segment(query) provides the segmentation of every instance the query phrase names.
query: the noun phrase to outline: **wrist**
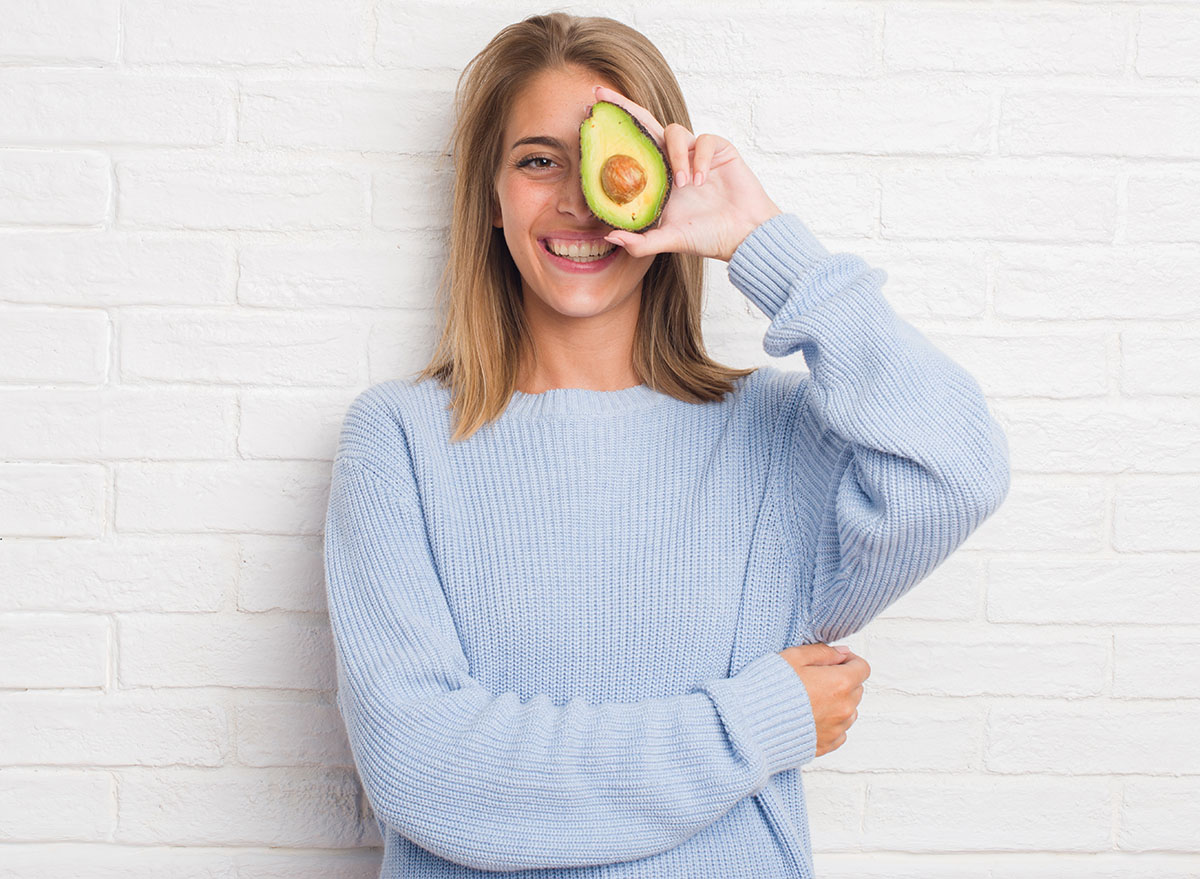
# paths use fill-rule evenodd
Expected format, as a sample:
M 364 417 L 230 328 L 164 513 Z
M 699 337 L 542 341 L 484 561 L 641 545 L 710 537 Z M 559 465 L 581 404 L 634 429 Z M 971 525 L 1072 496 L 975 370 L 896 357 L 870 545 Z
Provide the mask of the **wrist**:
M 756 229 L 764 223 L 784 212 L 768 198 L 766 201 L 745 215 L 737 226 L 737 230 L 734 234 L 732 244 L 721 257 L 726 263 L 732 258 L 733 254 L 745 239 Z

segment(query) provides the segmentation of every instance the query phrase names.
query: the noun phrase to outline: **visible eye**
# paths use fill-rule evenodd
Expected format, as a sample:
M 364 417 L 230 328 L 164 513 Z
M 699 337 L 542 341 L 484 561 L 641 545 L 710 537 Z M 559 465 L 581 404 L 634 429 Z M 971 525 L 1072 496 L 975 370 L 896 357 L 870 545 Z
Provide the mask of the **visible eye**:
M 517 163 L 517 167 L 522 167 L 531 166 L 538 169 L 545 169 L 549 167 L 553 164 L 553 160 L 546 156 L 538 155 L 533 155 L 522 160 Z M 539 164 L 543 162 L 547 164 Z

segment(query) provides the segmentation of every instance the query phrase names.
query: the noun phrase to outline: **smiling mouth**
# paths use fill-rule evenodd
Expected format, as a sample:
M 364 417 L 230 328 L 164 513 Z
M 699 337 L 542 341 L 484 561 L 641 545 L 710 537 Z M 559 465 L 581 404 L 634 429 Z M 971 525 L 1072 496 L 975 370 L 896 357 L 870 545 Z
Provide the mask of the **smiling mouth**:
M 600 239 L 589 241 L 570 241 L 558 239 L 542 239 L 541 244 L 551 254 L 577 262 L 584 263 L 598 261 L 606 257 L 616 249 L 617 245 Z

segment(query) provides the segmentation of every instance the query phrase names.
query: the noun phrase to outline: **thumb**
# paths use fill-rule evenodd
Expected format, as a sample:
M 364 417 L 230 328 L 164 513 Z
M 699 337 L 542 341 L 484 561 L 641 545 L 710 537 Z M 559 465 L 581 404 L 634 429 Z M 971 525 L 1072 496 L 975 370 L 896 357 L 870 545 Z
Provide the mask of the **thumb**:
M 614 230 L 605 236 L 605 240 L 623 247 L 632 257 L 636 258 L 680 249 L 681 237 L 675 229 L 654 228 L 644 232 L 634 233 L 622 230 Z
M 814 665 L 828 665 L 839 664 L 851 657 L 851 653 L 847 647 L 839 648 L 825 643 L 814 643 L 788 647 L 783 654 L 793 666 Z

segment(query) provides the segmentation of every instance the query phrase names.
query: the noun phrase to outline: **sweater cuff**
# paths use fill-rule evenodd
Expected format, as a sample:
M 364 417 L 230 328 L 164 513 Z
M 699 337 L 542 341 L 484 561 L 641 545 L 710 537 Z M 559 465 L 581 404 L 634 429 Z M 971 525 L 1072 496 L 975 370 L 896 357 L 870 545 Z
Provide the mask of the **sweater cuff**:
M 757 226 L 742 242 L 734 252 L 728 264 L 728 274 L 731 282 L 769 317 L 774 318 L 788 297 L 789 288 L 794 280 L 807 272 L 832 255 L 795 214 L 781 213 Z
M 706 683 L 704 689 L 716 705 L 736 744 L 746 744 L 762 753 L 768 775 L 802 766 L 816 758 L 816 730 L 812 707 L 802 681 L 788 661 L 779 652 L 771 652 L 749 662 L 733 677 Z

